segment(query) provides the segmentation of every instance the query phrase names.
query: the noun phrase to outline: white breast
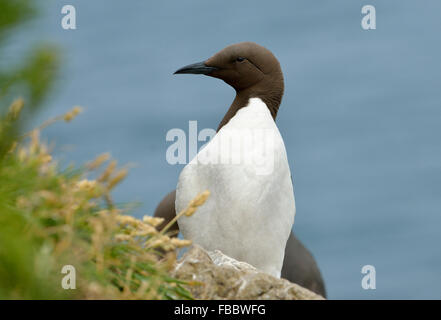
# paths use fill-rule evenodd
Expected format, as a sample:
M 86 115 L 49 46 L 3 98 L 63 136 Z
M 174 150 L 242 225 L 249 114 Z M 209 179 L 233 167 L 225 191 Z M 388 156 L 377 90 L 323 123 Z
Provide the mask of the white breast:
M 282 137 L 265 103 L 257 98 L 252 98 L 246 107 L 240 109 L 236 114 L 215 136 L 181 172 L 177 186 L 176 201 L 176 208 L 178 212 L 184 209 L 197 194 L 208 189 L 212 194 L 205 204 L 191 217 L 182 217 L 178 223 L 183 236 L 208 250 L 219 250 L 237 260 L 246 262 L 275 276 L 280 277 L 286 243 L 294 223 L 295 203 L 290 171 Z

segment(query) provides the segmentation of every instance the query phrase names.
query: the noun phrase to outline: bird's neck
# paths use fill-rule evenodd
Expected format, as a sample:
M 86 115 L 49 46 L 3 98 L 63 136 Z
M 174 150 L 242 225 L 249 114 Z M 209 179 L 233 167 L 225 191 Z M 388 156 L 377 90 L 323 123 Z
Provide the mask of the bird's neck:
M 262 100 L 266 105 L 271 113 L 271 114 L 275 122 L 277 114 L 282 98 L 283 92 L 273 92 L 273 94 L 262 94 L 253 90 L 243 90 L 237 92 L 234 100 L 227 112 L 220 123 L 218 127 L 217 132 L 225 125 L 229 122 L 229 120 L 235 116 L 238 110 L 242 108 L 247 106 L 251 98 L 258 98 Z

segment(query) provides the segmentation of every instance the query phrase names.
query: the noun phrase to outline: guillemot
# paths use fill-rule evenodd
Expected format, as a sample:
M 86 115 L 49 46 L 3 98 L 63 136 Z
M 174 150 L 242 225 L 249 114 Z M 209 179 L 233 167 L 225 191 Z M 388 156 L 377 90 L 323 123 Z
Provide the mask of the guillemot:
M 176 212 L 183 210 L 196 195 L 205 190 L 210 190 L 211 196 L 195 215 L 178 220 L 178 224 L 184 238 L 188 239 L 210 251 L 219 250 L 237 260 L 246 262 L 276 277 L 280 277 L 286 244 L 294 222 L 295 210 L 294 193 L 288 161 L 284 143 L 275 121 L 284 91 L 284 79 L 279 62 L 269 50 L 255 43 L 245 42 L 228 46 L 207 60 L 186 66 L 176 71 L 175 74 L 202 74 L 221 79 L 235 89 L 236 97 L 220 124 L 217 133 L 197 155 L 184 168 L 180 174 L 176 191 Z

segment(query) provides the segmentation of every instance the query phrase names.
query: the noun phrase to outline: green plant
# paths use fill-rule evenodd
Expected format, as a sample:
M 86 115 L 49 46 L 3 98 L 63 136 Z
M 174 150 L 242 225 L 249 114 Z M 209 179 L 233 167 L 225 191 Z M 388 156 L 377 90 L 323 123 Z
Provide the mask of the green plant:
M 39 141 L 39 130 L 34 130 L 17 141 L 10 143 L 12 147 L 0 159 L 0 298 L 41 299 L 75 298 L 100 299 L 192 299 L 184 285 L 193 285 L 171 277 L 170 273 L 175 264 L 178 248 L 190 245 L 190 241 L 170 237 L 167 233 L 168 226 L 159 232 L 156 227 L 162 223 L 163 219 L 146 216 L 142 221 L 127 215 L 113 204 L 110 192 L 128 174 L 126 169 L 116 169 L 116 161 L 111 161 L 96 180 L 88 180 L 88 175 L 109 161 L 109 154 L 103 154 L 82 168 L 60 171 L 56 162 L 52 160 L 47 147 Z M 77 290 L 65 290 L 61 288 L 62 270 L 63 265 L 74 265 L 77 276 Z M 191 215 L 204 203 L 209 194 L 204 192 L 192 201 L 178 216 Z M 14 119 L 19 112 L 16 101 L 4 119 Z M 79 109 L 75 108 L 70 112 L 54 119 L 71 120 Z
M 58 53 L 52 46 L 34 48 L 25 58 L 23 62 L 10 66 L 6 62 L 0 70 L 0 299 L 192 299 L 185 286 L 195 284 L 174 279 L 170 276 L 179 248 L 186 246 L 191 242 L 170 237 L 166 229 L 159 232 L 156 228 L 163 220 L 147 216 L 141 221 L 125 214 L 123 210 L 114 205 L 110 192 L 127 174 L 127 168 L 117 169 L 116 161 L 109 159 L 109 155 L 105 154 L 79 169 L 73 168 L 62 170 L 52 158 L 46 145 L 40 142 L 39 135 L 41 129 L 59 120 L 71 121 L 82 110 L 78 106 L 67 113 L 49 120 L 33 131 L 24 134 L 25 122 L 21 116 L 24 112 L 28 115 L 38 111 L 54 80 L 58 64 Z M 35 11 L 30 0 L 0 0 L 0 55 L 4 49 L 4 43 L 12 30 L 32 17 Z M 64 276 L 61 272 L 64 265 L 75 266 L 77 282 L 75 291 L 62 289 L 61 281 Z M 198 196 L 181 215 L 191 215 L 205 200 L 208 194 L 204 193 Z M 95 180 L 88 179 L 91 172 L 95 172 L 107 162 L 107 166 Z

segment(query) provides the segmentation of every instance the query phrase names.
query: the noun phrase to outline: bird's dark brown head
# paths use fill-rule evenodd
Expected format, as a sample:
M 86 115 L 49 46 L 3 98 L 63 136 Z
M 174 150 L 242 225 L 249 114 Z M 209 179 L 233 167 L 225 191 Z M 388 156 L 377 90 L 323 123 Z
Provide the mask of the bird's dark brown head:
M 238 109 L 245 106 L 250 98 L 260 98 L 264 101 L 275 119 L 283 95 L 284 87 L 283 74 L 279 63 L 275 56 L 267 49 L 264 47 L 252 42 L 242 42 L 228 46 L 205 61 L 188 65 L 176 71 L 175 74 L 202 74 L 221 79 L 231 86 L 236 90 L 237 94 L 236 98 L 229 112 L 226 116 L 228 121 L 229 117 L 233 116 Z

